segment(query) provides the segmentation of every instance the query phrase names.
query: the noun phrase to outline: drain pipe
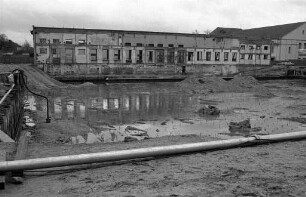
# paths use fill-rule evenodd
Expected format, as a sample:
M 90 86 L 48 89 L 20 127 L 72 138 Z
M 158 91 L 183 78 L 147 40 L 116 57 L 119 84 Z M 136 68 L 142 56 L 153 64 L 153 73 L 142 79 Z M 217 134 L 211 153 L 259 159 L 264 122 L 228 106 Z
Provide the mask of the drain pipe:
M 24 160 L 6 161 L 0 162 L 0 172 L 17 171 L 38 169 L 74 165 L 107 162 L 125 160 L 140 158 L 153 157 L 187 153 L 199 151 L 203 151 L 220 149 L 224 149 L 243 146 L 248 146 L 252 145 L 283 141 L 292 140 L 300 140 L 306 138 L 306 131 L 299 132 L 285 133 L 280 134 L 260 136 L 256 135 L 251 137 L 225 140 L 186 144 L 165 146 L 154 147 L 135 149 L 116 151 L 95 153 L 85 154 L 54 157 L 41 158 Z

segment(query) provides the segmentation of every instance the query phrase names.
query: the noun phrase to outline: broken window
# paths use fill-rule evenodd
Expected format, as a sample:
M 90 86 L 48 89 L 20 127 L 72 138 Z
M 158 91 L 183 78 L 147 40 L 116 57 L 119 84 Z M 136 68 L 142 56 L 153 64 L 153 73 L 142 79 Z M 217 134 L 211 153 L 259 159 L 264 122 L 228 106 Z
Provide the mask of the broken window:
M 193 61 L 193 52 L 188 52 L 188 61 Z
M 248 55 L 248 60 L 252 60 L 253 59 L 253 55 L 251 54 Z
M 137 58 L 136 62 L 138 63 L 142 63 L 143 62 L 142 59 L 143 54 L 143 50 L 137 50 Z
M 174 51 L 175 50 L 172 49 L 168 50 L 168 57 L 167 62 L 170 63 L 174 63 Z
M 174 44 L 168 44 L 168 47 L 174 47 Z
M 224 61 L 228 61 L 229 56 L 229 52 L 224 52 Z
M 53 39 L 53 44 L 60 44 L 60 43 L 59 39 Z
M 215 52 L 215 61 L 220 61 L 220 52 Z
M 131 46 L 131 43 L 125 43 L 125 46 Z
M 120 60 L 120 49 L 114 49 L 114 59 L 115 61 Z
M 52 54 L 55 55 L 57 54 L 57 49 L 56 48 L 52 48 Z
M 85 49 L 78 49 L 78 55 L 85 55 Z
M 102 54 L 103 60 L 106 61 L 104 60 L 108 61 L 109 59 L 109 50 L 107 49 L 103 49 Z
M 240 59 L 245 59 L 245 54 L 240 54 Z
M 301 49 L 302 47 L 302 43 L 299 43 L 298 45 L 298 49 Z
M 43 39 L 39 39 L 41 44 L 46 44 L 46 38 L 41 38 Z
M 72 44 L 72 39 L 66 39 L 65 42 L 65 44 Z
M 92 62 L 96 62 L 97 60 L 97 49 L 90 49 L 90 61 Z
M 232 55 L 232 61 L 235 62 L 237 61 L 237 52 L 233 52 Z
M 197 61 L 201 61 L 202 59 L 202 51 L 198 51 L 197 54 Z
M 264 46 L 264 50 L 268 50 L 268 46 Z
M 157 47 L 163 47 L 163 44 L 158 44 Z
M 65 51 L 65 63 L 73 63 L 73 49 L 69 48 L 66 48 Z
M 85 45 L 86 41 L 84 40 L 79 40 L 78 43 L 80 45 Z
M 154 47 L 154 44 L 148 44 L 149 47 Z
M 240 48 L 241 50 L 245 50 L 245 45 L 241 45 Z
M 149 63 L 153 62 L 153 51 L 149 51 L 148 54 L 148 61 Z
M 206 61 L 211 61 L 211 52 L 206 52 Z
M 185 46 L 183 45 L 178 45 L 179 48 L 183 48 Z
M 142 47 L 144 45 L 141 43 L 137 43 L 136 46 L 138 47 Z
M 156 50 L 156 62 L 159 63 L 164 63 L 164 50 Z
M 269 55 L 264 55 L 264 60 L 267 60 L 269 57 Z
M 40 48 L 40 54 L 47 54 L 47 48 Z

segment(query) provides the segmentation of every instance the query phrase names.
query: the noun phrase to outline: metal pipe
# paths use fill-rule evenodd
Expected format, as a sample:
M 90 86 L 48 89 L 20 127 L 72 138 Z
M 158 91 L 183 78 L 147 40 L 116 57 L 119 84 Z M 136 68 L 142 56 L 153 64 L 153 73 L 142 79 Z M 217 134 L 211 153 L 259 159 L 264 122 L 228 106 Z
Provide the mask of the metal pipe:
M 131 159 L 151 157 L 169 155 L 211 150 L 231 148 L 239 146 L 247 146 L 257 144 L 261 144 L 266 143 L 283 141 L 288 140 L 298 140 L 306 138 L 306 131 L 302 131 L 300 132 L 296 132 L 279 134 L 262 136 L 254 136 L 246 138 L 232 139 L 226 140 L 195 143 L 176 145 L 165 146 L 144 148 L 136 149 L 115 151 L 95 153 L 85 154 L 54 157 L 41 158 L 24 160 L 8 161 L 0 162 L 0 172 L 30 170 L 35 169 L 56 167 L 74 165 L 84 164 L 105 162 L 125 160 Z

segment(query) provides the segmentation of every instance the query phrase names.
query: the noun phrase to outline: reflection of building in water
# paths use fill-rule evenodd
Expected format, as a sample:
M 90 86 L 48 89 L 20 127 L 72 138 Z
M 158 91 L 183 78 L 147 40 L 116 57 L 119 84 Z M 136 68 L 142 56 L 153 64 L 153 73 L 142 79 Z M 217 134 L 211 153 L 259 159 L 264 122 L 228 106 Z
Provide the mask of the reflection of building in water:
M 111 124 L 123 123 L 127 123 L 139 120 L 153 120 L 169 116 L 178 117 L 183 114 L 185 114 L 184 110 L 188 111 L 189 106 L 194 103 L 193 98 L 182 95 L 171 95 L 159 93 L 153 94 L 149 94 L 144 94 L 122 95 L 117 97 L 113 94 L 111 98 L 99 97 L 82 99 L 82 100 L 57 97 L 50 99 L 50 103 L 52 116 L 56 119 L 85 119 L 89 122 L 96 122 L 102 120 Z M 31 104 L 37 102 L 37 106 L 41 108 L 45 111 L 46 103 L 42 100 L 31 96 Z
M 36 104 L 35 97 L 31 95 L 30 95 L 25 99 L 27 99 L 28 107 L 27 108 L 34 111 L 37 110 Z

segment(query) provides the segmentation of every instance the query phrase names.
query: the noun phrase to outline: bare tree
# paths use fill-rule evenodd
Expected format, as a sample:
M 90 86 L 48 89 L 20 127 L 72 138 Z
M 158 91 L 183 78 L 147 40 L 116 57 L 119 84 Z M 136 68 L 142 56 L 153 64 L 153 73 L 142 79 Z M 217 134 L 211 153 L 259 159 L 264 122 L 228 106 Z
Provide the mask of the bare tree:
M 208 34 L 207 35 L 211 33 L 211 30 L 207 29 L 204 31 L 204 34 Z
M 31 45 L 30 44 L 26 39 L 25 41 L 22 45 L 22 51 L 25 52 L 30 52 Z
M 191 32 L 194 34 L 199 34 L 199 32 L 196 28 L 195 31 Z

